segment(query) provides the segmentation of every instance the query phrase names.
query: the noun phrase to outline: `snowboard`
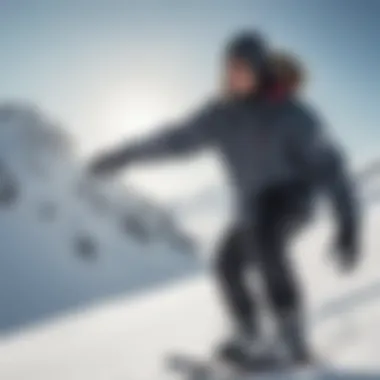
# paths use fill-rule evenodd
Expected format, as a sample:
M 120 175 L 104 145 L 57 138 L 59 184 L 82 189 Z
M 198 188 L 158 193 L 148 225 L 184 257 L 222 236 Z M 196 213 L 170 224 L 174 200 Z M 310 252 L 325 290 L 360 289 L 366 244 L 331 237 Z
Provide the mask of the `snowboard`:
M 248 362 L 243 366 L 215 358 L 207 359 L 201 359 L 190 355 L 182 354 L 169 355 L 167 363 L 170 370 L 175 372 L 185 380 L 254 380 L 259 379 L 272 380 L 296 380 L 300 379 L 305 380 L 318 379 L 323 377 L 319 369 L 315 365 L 301 366 L 296 366 L 280 362 L 271 357 L 259 362 L 252 362 L 248 366 Z

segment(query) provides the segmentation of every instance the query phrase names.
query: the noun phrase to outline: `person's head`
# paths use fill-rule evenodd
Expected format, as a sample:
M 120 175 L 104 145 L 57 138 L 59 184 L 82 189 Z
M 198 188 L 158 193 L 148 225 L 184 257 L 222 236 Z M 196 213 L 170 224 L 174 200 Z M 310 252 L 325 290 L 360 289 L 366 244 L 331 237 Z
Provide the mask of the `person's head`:
M 226 93 L 233 98 L 245 98 L 256 94 L 259 90 L 264 79 L 264 75 L 268 52 L 267 45 L 262 36 L 255 32 L 246 32 L 238 35 L 229 42 L 226 49 L 224 73 L 224 85 Z

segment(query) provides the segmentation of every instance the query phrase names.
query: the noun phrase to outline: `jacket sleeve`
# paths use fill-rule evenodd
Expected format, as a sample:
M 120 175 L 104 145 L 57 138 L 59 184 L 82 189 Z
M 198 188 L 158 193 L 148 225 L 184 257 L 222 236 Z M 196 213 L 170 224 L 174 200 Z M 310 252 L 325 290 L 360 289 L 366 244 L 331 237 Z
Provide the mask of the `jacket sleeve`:
M 323 189 L 331 201 L 339 226 L 340 230 L 356 236 L 358 228 L 359 216 L 359 206 L 354 185 L 353 180 L 348 170 L 345 159 L 341 152 L 331 139 L 326 136 L 323 131 L 322 124 L 317 116 L 308 112 L 300 112 L 292 121 L 291 129 L 292 133 L 290 145 L 294 159 L 306 178 L 311 182 Z
M 117 170 L 130 163 L 165 158 L 177 157 L 189 154 L 195 151 L 213 144 L 214 138 L 214 130 L 220 119 L 220 106 L 216 103 L 211 103 L 187 119 L 180 123 L 166 126 L 160 129 L 158 133 L 136 142 L 124 144 L 117 148 L 102 154 L 95 159 L 91 166 L 94 172 L 109 173 Z

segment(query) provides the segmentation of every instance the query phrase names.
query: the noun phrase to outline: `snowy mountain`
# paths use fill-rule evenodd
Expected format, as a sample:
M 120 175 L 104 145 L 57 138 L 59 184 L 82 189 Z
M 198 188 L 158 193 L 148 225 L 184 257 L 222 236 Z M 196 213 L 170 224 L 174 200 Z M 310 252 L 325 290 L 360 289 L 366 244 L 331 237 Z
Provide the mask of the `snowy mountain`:
M 176 221 L 171 215 L 116 182 L 109 184 L 94 183 L 84 175 L 72 141 L 63 129 L 42 112 L 31 105 L 19 103 L 0 104 L 0 239 L 1 243 L 0 262 L 0 333 L 5 332 L 42 319 L 110 297 L 146 289 L 194 272 L 199 268 L 194 259 L 190 258 L 192 249 L 189 239 L 178 229 Z

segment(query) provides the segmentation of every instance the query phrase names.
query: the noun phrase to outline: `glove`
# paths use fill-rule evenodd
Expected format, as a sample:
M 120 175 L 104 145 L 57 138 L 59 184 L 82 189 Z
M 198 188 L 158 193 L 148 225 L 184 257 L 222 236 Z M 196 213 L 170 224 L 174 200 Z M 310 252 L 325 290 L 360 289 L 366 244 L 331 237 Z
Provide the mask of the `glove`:
M 87 172 L 92 176 L 102 176 L 108 172 L 109 172 L 111 168 L 112 170 L 113 164 L 112 160 L 108 157 L 101 156 L 92 161 L 89 166 Z
M 118 169 L 123 166 L 127 164 L 128 160 L 127 154 L 123 152 L 116 152 L 105 154 L 94 159 L 89 165 L 87 170 L 90 176 L 100 177 L 111 174 Z
M 346 228 L 342 228 L 338 234 L 335 241 L 335 252 L 341 268 L 343 272 L 349 272 L 353 271 L 356 267 L 358 263 L 359 256 L 359 252 L 357 238 L 356 233 L 352 229 Z

